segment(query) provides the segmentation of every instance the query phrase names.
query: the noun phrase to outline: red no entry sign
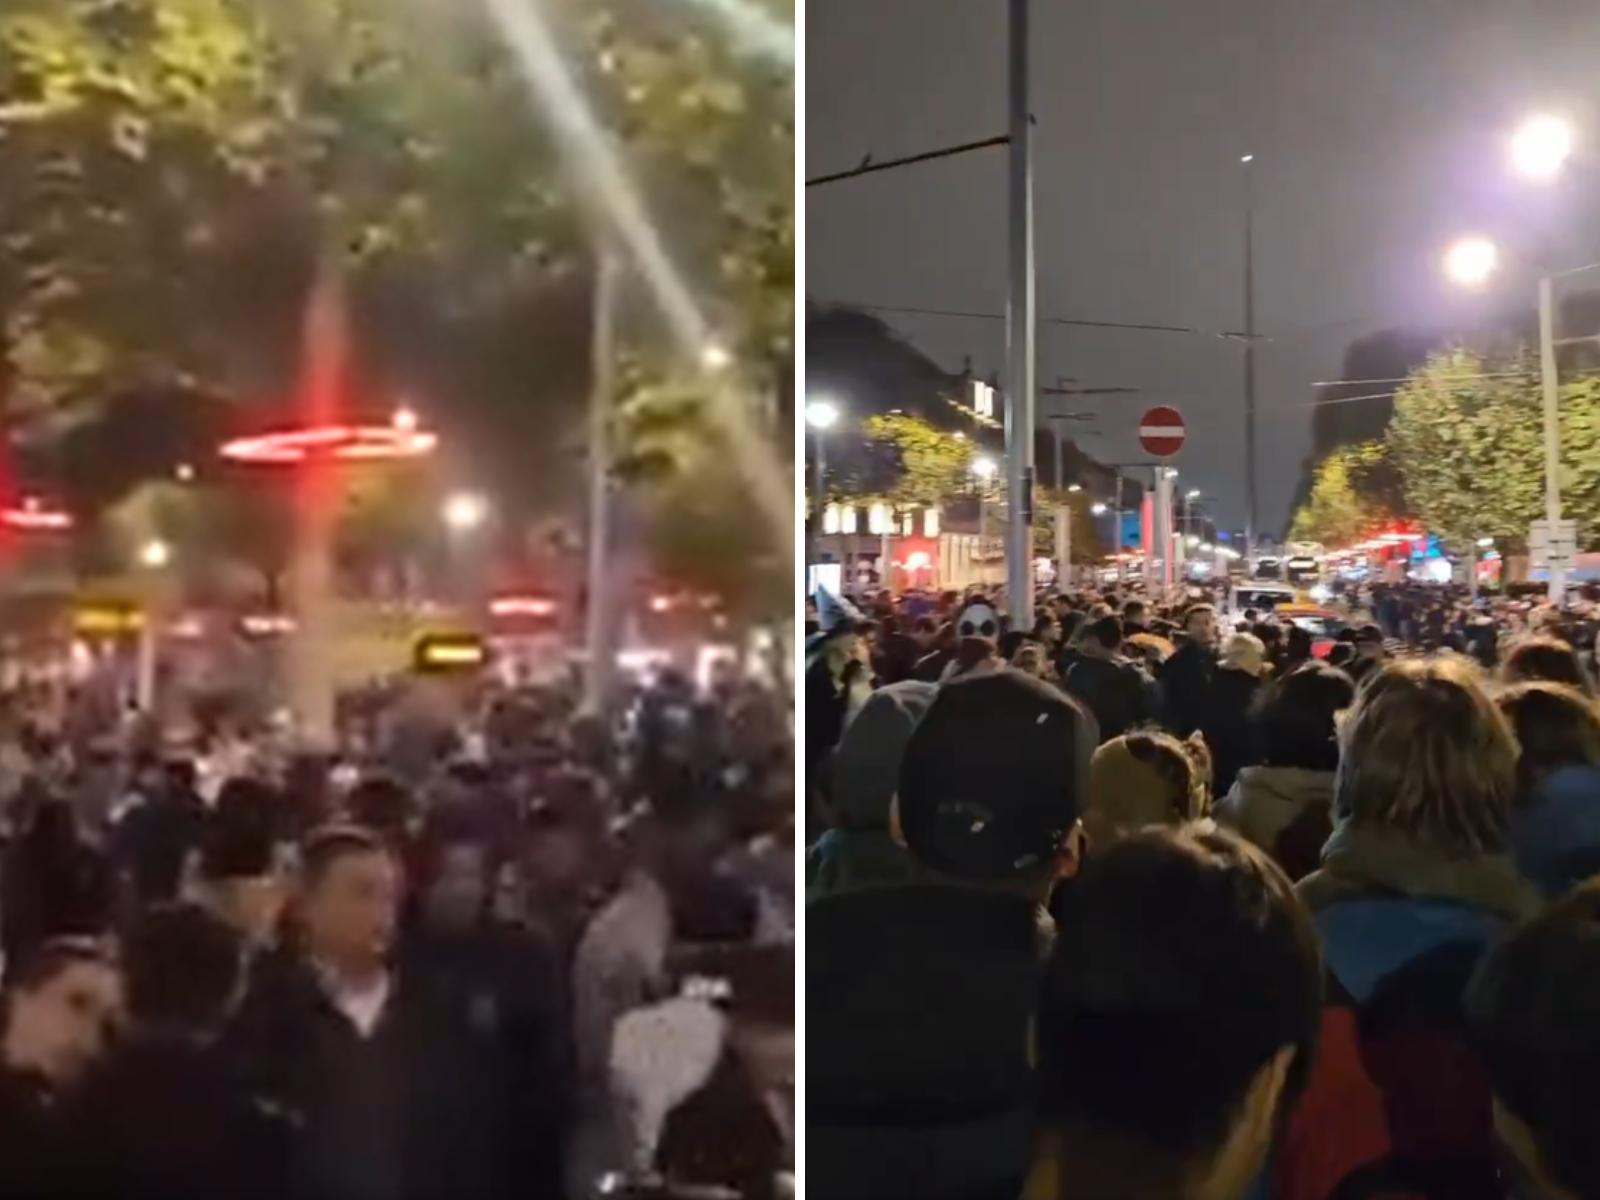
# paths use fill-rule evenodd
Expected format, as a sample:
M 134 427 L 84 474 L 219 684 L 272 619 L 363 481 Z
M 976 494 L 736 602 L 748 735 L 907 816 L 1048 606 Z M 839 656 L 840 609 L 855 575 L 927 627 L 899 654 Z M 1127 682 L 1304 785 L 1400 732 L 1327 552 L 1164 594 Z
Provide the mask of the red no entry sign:
M 1170 406 L 1155 406 L 1145 412 L 1141 418 L 1139 426 L 1139 440 L 1144 451 L 1157 458 L 1167 458 L 1177 453 L 1184 445 L 1186 434 L 1184 422 L 1179 412 Z

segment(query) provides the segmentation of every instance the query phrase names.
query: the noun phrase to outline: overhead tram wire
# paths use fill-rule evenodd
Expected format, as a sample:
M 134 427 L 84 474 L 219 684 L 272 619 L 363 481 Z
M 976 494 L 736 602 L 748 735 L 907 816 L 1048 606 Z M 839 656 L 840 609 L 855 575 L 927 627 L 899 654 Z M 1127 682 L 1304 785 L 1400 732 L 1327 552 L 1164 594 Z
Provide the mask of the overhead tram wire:
M 1150 323 L 1120 322 L 1040 316 L 1039 323 L 1071 327 L 1115 329 L 1145 332 L 1161 332 L 1204 337 L 1228 341 L 1244 340 L 1245 334 L 1233 331 L 1216 331 L 1190 327 Z M 847 301 L 823 300 L 822 304 L 880 313 L 930 316 L 957 319 L 1004 321 L 1004 314 L 917 307 L 859 303 Z

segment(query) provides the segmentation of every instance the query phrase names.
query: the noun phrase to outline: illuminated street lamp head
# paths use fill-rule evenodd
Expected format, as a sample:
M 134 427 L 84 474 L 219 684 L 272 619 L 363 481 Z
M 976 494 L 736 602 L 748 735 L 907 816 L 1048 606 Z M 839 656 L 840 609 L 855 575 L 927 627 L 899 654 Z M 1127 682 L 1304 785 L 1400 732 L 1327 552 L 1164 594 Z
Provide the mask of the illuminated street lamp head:
M 1201 494 L 1199 489 L 1191 489 L 1186 494 L 1186 499 L 1193 500 L 1200 498 Z
M 732 357 L 729 351 L 721 344 L 712 342 L 706 345 L 701 352 L 701 364 L 704 369 L 711 372 L 716 372 L 724 370 L 732 364 Z
M 1254 155 L 1248 153 L 1241 156 L 1240 160 L 1241 164 L 1246 165 L 1253 163 Z
M 1080 493 L 1082 490 L 1082 485 L 1074 483 L 1067 486 L 1066 491 L 1069 493 Z
M 1102 502 L 1098 502 L 1092 505 L 1091 510 L 1092 514 L 1098 516 L 1104 515 L 1108 510 L 1108 506 Z
M 411 408 L 402 406 L 395 411 L 392 420 L 393 427 L 397 430 L 404 432 L 412 432 L 418 428 L 419 422 L 417 415 Z
M 975 459 L 971 465 L 971 470 L 974 476 L 986 480 L 994 477 L 998 470 L 998 466 L 994 459 L 983 456 Z
M 1512 166 L 1520 176 L 1536 182 L 1550 181 L 1559 175 L 1570 157 L 1574 146 L 1575 134 L 1572 124 L 1563 118 L 1548 114 L 1540 114 L 1527 119 L 1513 134 L 1510 145 Z
M 1460 239 L 1447 250 L 1444 260 L 1445 273 L 1452 282 L 1465 287 L 1483 287 L 1496 271 L 1499 261 L 1498 249 L 1493 242 L 1483 237 L 1473 236 Z
M 805 417 L 808 425 L 815 429 L 826 430 L 836 423 L 840 415 L 838 406 L 832 402 L 824 399 L 809 401 L 805 410 Z
M 481 495 L 464 492 L 454 494 L 447 498 L 442 510 L 443 521 L 450 530 L 462 533 L 469 532 L 481 526 L 488 516 L 488 504 Z
M 144 543 L 139 552 L 139 561 L 143 567 L 154 570 L 164 567 L 171 561 L 171 550 L 167 543 L 159 539 L 153 539 Z

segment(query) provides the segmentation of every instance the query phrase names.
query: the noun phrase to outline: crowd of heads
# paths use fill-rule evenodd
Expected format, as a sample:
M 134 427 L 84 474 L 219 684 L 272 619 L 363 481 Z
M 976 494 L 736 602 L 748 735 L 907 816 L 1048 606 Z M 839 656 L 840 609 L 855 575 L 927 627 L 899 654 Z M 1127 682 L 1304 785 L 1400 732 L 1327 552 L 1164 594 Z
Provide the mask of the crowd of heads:
M 609 1175 L 643 1195 L 690 1183 L 766 1195 L 786 1167 L 793 1143 L 783 1122 L 754 1118 L 757 1140 L 718 1132 L 731 1113 L 766 1112 L 761 1096 L 793 1087 L 793 771 L 784 697 L 767 689 L 708 694 L 667 681 L 609 716 L 598 736 L 566 706 L 534 693 L 493 693 L 457 727 L 410 727 L 390 713 L 395 741 L 359 738 L 361 752 L 283 760 L 246 734 L 245 770 L 207 785 L 207 747 L 170 751 L 50 745 L 50 773 L 33 757 L 7 786 L 0 865 L 0 1195 L 119 1186 L 129 1195 L 217 1170 L 260 1177 L 242 1195 L 313 1195 L 344 1168 L 301 1167 L 319 1156 L 324 1038 L 308 1025 L 302 982 L 343 1010 L 346 995 L 386 979 L 373 1004 L 417 1039 L 392 1078 L 406 1093 L 436 1091 L 417 1154 L 438 1156 L 393 1198 L 434 1195 L 428 1172 L 461 1165 L 452 1195 L 585 1194 Z M 636 1125 L 610 1072 L 611 1042 L 627 1017 L 668 1001 L 703 1009 L 724 1033 L 673 1100 L 654 1124 Z M 284 1113 L 285 1142 L 197 1126 L 196 1141 L 215 1135 L 213 1152 L 179 1148 L 126 1110 L 160 1107 L 195 1121 L 195 1107 L 234 1110 Z M 112 803 L 90 806 L 83 793 L 90 766 L 111 778 Z M 434 748 L 420 778 L 405 778 L 405 749 Z M 334 1140 L 358 1164 L 364 1143 L 347 1129 Z M 428 1054 L 446 1054 L 449 1070 L 431 1080 Z M 140 1147 L 115 1131 L 138 1126 Z M 422 1120 L 408 1106 L 394 1121 Z M 378 1164 L 361 1179 L 389 1178 Z
M 940 640 L 961 600 L 919 615 L 914 647 L 888 645 L 865 615 L 857 659 L 876 666 L 880 687 L 847 713 L 835 754 L 820 756 L 807 878 L 809 1020 L 824 1040 L 811 1042 L 813 1180 L 830 1195 L 865 1197 L 900 1179 L 924 1195 L 1102 1196 L 1413 1195 L 1600 1197 L 1600 1024 L 1600 714 L 1589 652 L 1551 631 L 1500 634 L 1492 662 L 1467 647 L 1424 649 L 1359 619 L 1331 654 L 1314 652 L 1304 629 L 1252 618 L 1230 632 L 1211 603 L 1164 604 L 1087 594 L 1053 598 L 1027 637 Z M 914 1024 L 928 1061 L 865 1051 L 910 1006 L 927 1007 Z M 985 1021 L 1004 1027 L 987 1042 L 972 1027 Z M 962 1079 L 970 1104 L 945 1094 Z

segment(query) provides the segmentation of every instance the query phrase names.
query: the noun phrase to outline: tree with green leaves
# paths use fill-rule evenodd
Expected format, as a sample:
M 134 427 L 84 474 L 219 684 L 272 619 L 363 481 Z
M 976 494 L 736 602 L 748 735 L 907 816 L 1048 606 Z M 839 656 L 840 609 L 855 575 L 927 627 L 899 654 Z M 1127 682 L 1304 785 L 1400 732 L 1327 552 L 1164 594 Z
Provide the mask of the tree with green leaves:
M 1538 362 L 1525 347 L 1501 356 L 1457 347 L 1434 356 L 1398 392 L 1388 435 L 1393 455 L 1414 512 L 1424 525 L 1457 545 L 1486 535 L 1518 542 L 1545 513 L 1545 477 Z M 1585 376 L 1562 383 L 1560 421 L 1563 507 L 1567 516 L 1578 519 L 1582 540 L 1591 540 L 1600 529 L 1600 381 Z
M 579 194 L 555 153 L 550 116 L 533 105 L 514 56 L 475 7 L 349 0 L 17 0 L 0 7 L 0 391 L 10 422 L 46 448 L 131 384 L 182 385 L 250 403 L 293 396 L 301 315 L 320 256 L 332 243 L 346 255 L 362 395 L 417 393 L 510 522 L 530 520 L 576 489 L 574 444 L 588 397 L 588 246 L 592 200 Z M 553 6 L 559 32 L 603 123 L 613 129 L 657 223 L 730 350 L 752 404 L 761 406 L 775 454 L 787 462 L 793 311 L 793 79 L 740 53 L 706 15 L 648 7 L 621 15 L 591 0 Z M 690 453 L 648 482 L 645 508 L 669 508 L 730 462 L 715 452 L 716 419 L 700 404 L 678 408 Z M 623 316 L 622 345 L 656 383 L 687 387 L 696 368 L 673 360 L 658 320 L 630 301 Z
M 1334 549 L 1360 540 L 1377 528 L 1402 517 L 1406 511 L 1400 479 L 1386 442 L 1370 441 L 1333 449 L 1314 469 L 1309 493 L 1292 517 L 1289 533 L 1290 540 L 1319 542 Z

